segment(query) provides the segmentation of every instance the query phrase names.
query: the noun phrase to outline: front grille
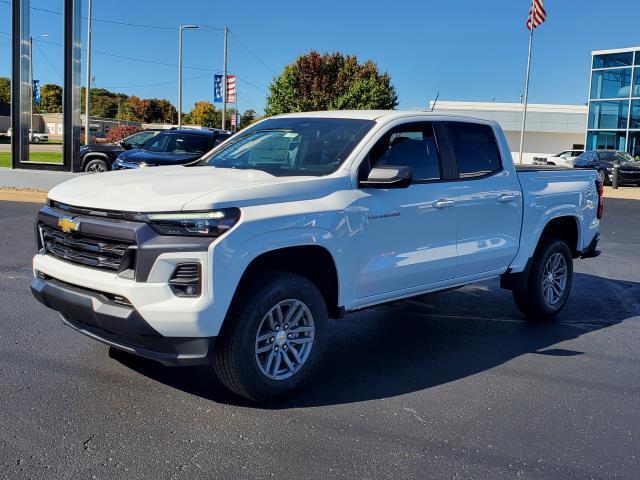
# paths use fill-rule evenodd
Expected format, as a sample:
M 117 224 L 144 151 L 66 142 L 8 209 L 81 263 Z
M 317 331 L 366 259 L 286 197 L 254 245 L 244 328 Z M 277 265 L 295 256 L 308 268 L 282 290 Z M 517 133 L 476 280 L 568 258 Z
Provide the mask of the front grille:
M 66 233 L 44 224 L 40 224 L 41 239 L 45 253 L 52 255 L 69 262 L 103 270 L 121 272 L 135 268 L 135 257 L 136 247 L 135 242 L 90 236 L 80 233 Z

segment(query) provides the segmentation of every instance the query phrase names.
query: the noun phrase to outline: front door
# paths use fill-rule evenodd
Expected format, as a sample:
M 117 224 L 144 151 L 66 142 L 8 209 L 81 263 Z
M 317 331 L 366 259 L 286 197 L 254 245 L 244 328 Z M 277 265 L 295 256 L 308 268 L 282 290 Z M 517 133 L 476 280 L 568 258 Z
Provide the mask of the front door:
M 358 203 L 363 215 L 364 230 L 358 250 L 360 268 L 359 277 L 359 297 L 392 297 L 392 292 L 401 292 L 432 284 L 445 283 L 455 275 L 456 259 L 456 241 L 458 217 L 458 189 L 455 183 L 443 182 L 441 156 L 433 126 L 430 122 L 417 122 L 393 128 L 378 141 L 370 152 L 362 167 L 365 178 L 370 167 L 386 165 L 407 166 L 412 168 L 414 179 L 410 187 L 394 189 L 363 188 Z

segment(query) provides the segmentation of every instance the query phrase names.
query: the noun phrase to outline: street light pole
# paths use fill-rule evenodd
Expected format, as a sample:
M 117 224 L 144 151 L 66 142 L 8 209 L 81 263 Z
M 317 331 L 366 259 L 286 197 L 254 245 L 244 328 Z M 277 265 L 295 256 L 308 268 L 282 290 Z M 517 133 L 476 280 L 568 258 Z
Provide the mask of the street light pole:
M 182 128 L 182 62 L 183 57 L 182 52 L 182 41 L 183 31 L 186 29 L 196 29 L 199 27 L 195 25 L 181 25 L 179 28 L 179 43 L 178 47 L 179 51 L 178 67 L 179 71 L 178 80 L 179 87 L 178 96 L 178 128 Z
M 224 35 L 223 58 L 223 86 L 222 90 L 223 98 L 222 120 L 222 124 L 221 126 L 222 130 L 225 130 L 226 122 L 227 95 L 227 51 L 228 27 L 224 27 Z
M 87 46 L 86 69 L 86 80 L 85 103 L 85 143 L 87 146 L 90 142 L 90 96 L 91 74 L 91 49 L 92 27 L 92 0 L 88 0 L 88 10 L 87 33 Z

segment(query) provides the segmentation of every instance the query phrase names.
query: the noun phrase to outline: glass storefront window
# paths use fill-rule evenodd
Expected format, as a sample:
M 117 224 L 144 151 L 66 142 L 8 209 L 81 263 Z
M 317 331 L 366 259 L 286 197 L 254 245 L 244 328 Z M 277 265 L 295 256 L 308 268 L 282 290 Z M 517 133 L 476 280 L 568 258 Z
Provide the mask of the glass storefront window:
M 592 150 L 603 149 L 620 150 L 624 151 L 626 146 L 626 132 L 608 132 L 600 131 L 598 132 L 588 132 L 586 150 Z
M 588 126 L 589 129 L 627 129 L 627 124 L 629 101 L 613 101 L 591 102 L 589 107 Z
M 630 93 L 631 78 L 632 70 L 628 68 L 622 69 L 595 71 L 592 74 L 590 99 L 617 98 L 628 98 Z
M 635 97 L 640 97 L 640 67 L 636 67 L 635 66 L 634 71 L 633 89 L 632 96 Z M 640 52 L 636 52 L 636 57 L 640 57 Z
M 631 106 L 630 120 L 630 124 L 629 129 L 640 129 L 640 100 L 633 100 Z
M 635 132 L 629 132 L 628 152 L 636 159 L 640 160 L 640 130 Z
M 633 59 L 633 52 L 623 52 L 619 53 L 615 53 L 609 54 L 597 55 L 593 57 L 593 68 L 606 68 L 615 67 L 628 66 L 632 65 Z
M 635 52 L 635 65 L 640 65 L 640 50 Z

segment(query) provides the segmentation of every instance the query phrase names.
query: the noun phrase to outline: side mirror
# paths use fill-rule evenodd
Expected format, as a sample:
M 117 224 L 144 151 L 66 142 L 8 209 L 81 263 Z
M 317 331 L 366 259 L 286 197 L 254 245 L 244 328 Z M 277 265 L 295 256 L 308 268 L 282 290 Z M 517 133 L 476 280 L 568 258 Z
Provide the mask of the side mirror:
M 372 168 L 366 180 L 360 181 L 360 186 L 364 188 L 379 188 L 383 189 L 400 188 L 405 188 L 409 186 L 413 179 L 413 173 L 410 167 L 404 166 L 383 166 Z

